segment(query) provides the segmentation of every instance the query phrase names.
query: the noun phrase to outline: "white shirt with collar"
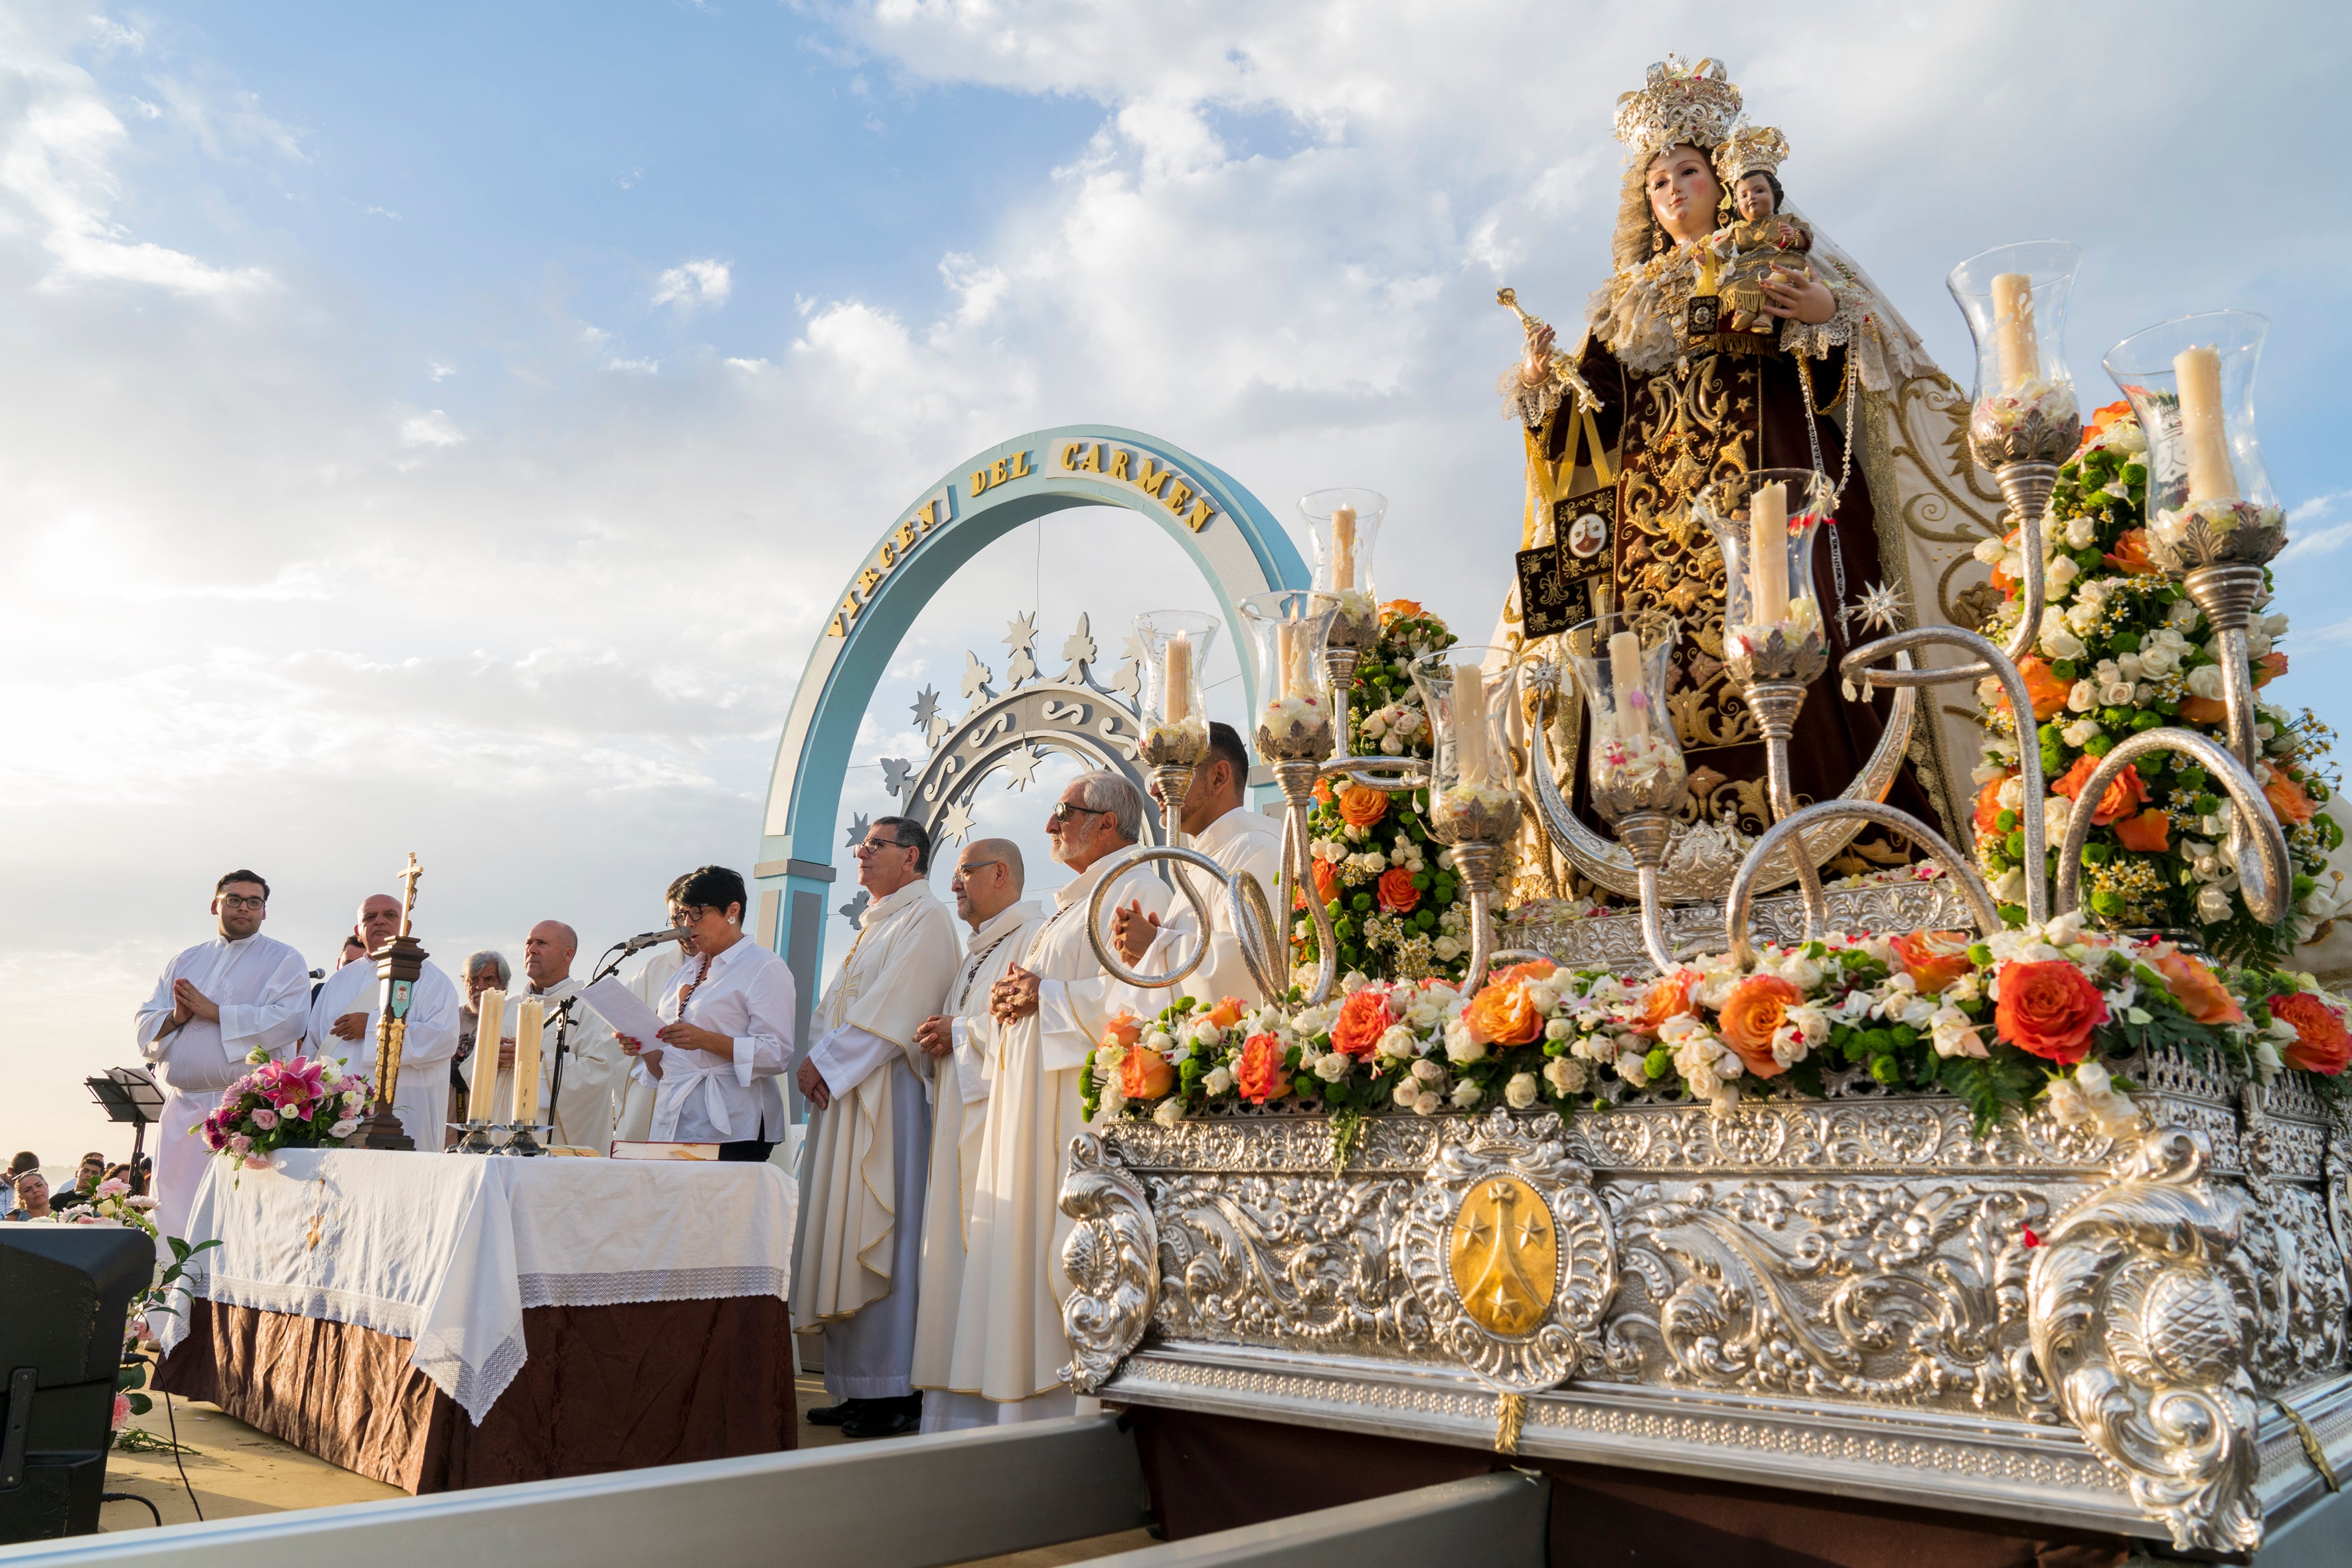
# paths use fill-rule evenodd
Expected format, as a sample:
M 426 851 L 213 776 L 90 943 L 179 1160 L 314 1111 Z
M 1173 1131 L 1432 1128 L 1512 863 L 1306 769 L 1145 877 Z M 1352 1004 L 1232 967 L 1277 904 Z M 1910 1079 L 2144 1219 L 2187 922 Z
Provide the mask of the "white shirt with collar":
M 788 1122 L 777 1079 L 793 1057 L 795 1036 L 795 986 L 786 961 L 747 935 L 717 954 L 688 957 L 655 1007 L 665 1022 L 685 1022 L 729 1037 L 731 1054 L 728 1058 L 645 1041 L 647 1051 L 660 1050 L 662 1073 L 649 1134 L 656 1142 L 782 1141 Z
M 180 1094 L 217 1094 L 247 1071 L 247 1058 L 257 1047 L 276 1058 L 300 1042 L 310 1005 L 309 976 L 301 955 L 292 946 L 257 932 L 233 942 L 217 936 L 183 951 L 167 964 L 152 996 L 136 1016 L 136 1041 L 144 1058 L 162 1065 L 164 1088 Z M 162 1032 L 175 1009 L 174 981 L 187 979 L 220 1009 L 217 1022 L 194 1016 L 167 1035 Z

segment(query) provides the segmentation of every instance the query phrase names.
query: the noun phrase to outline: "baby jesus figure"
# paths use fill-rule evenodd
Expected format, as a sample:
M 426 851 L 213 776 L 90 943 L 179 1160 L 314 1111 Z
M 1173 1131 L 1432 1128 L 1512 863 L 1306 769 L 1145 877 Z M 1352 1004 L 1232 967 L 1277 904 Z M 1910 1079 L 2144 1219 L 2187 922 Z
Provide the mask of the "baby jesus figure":
M 1779 188 L 1773 174 L 1761 169 L 1748 173 L 1736 183 L 1733 193 L 1738 219 L 1718 232 L 1717 244 L 1729 253 L 1718 284 L 1723 331 L 1770 335 L 1777 328 L 1777 319 L 1766 313 L 1765 281 L 1775 269 L 1809 270 L 1806 258 L 1813 243 L 1811 228 L 1798 219 L 1779 216 Z

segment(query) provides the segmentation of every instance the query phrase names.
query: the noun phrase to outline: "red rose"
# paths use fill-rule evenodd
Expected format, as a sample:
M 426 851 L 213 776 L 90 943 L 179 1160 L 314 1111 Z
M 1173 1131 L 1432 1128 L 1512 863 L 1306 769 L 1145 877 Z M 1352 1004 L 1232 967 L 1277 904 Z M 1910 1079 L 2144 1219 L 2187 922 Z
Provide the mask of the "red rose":
M 1330 1033 L 1332 1047 L 1360 1062 L 1373 1058 L 1379 1040 L 1392 1022 L 1384 991 L 1369 985 L 1347 996 Z
M 1421 900 L 1421 891 L 1413 886 L 1412 872 L 1403 867 L 1395 867 L 1382 874 L 1377 885 L 1377 899 L 1381 909 L 1396 913 L 1408 913 L 1416 908 Z
M 2038 962 L 2011 962 L 1998 973 L 1999 997 L 1995 1021 L 1999 1037 L 2036 1057 L 2071 1066 L 2087 1057 L 2092 1031 L 2110 1017 L 2105 996 L 2074 963 L 2062 959 Z
M 2317 996 L 2306 992 L 2271 999 L 2270 1009 L 2274 1017 L 2289 1022 L 2297 1031 L 2297 1038 L 2284 1053 L 2287 1064 L 2299 1069 L 2331 1076 L 2340 1075 L 2352 1061 L 2352 1033 L 2347 1031 L 2343 1018 Z

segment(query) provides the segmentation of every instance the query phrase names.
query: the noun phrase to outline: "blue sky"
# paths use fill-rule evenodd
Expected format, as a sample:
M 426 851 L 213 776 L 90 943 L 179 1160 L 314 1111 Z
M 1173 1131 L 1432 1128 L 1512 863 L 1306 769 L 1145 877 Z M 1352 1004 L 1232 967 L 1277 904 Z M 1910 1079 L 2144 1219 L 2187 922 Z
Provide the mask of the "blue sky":
M 1614 98 L 1669 48 L 1726 56 L 1754 114 L 1789 132 L 1790 192 L 1877 279 L 1963 380 L 1967 337 L 1941 280 L 1957 259 L 2001 240 L 2061 234 L 2087 250 L 2068 355 L 2100 401 L 2099 353 L 2127 331 L 2186 310 L 2242 305 L 2277 321 L 2260 397 L 2272 477 L 2300 519 L 2281 605 L 2296 617 L 2286 699 L 2352 720 L 2352 487 L 2337 459 L 2347 218 L 2332 153 L 2347 25 L 2335 7 L 2060 11 L 2010 2 L 1933 12 L 1822 5 L 1790 24 L 1748 7 L 1507 4 L 1091 5 L 994 0 L 627 5 L 110 5 L 35 0 L 0 14 L 0 802 L 5 884 L 40 892 L 0 910 L 0 1039 L 39 1068 L 0 1111 L 0 1144 L 86 1142 L 79 1077 L 129 1056 L 129 1016 L 168 952 L 202 936 L 212 876 L 249 861 L 278 880 L 271 930 L 323 961 L 354 903 L 416 848 L 435 952 L 506 945 L 547 914 L 577 923 L 592 948 L 653 921 L 657 888 L 683 867 L 751 858 L 775 739 L 805 651 L 856 558 L 906 504 L 969 454 L 1024 430 L 1088 420 L 1147 429 L 1223 466 L 1285 518 L 1307 489 L 1365 482 L 1393 497 L 1382 570 L 1480 638 L 1503 589 L 1518 505 L 1517 443 L 1491 393 L 1517 331 L 1491 300 L 1499 282 L 1564 326 L 1602 275 L 1619 162 L 1606 130 Z M 1174 547 L 1110 514 L 1066 513 L 984 552 L 917 624 L 871 713 L 844 811 L 880 807 L 877 757 L 910 754 L 906 704 L 973 650 L 1001 665 L 1004 619 L 1034 607 L 1049 647 L 1087 610 L 1098 637 L 1192 582 Z M 1033 836 L 1054 777 L 983 814 Z

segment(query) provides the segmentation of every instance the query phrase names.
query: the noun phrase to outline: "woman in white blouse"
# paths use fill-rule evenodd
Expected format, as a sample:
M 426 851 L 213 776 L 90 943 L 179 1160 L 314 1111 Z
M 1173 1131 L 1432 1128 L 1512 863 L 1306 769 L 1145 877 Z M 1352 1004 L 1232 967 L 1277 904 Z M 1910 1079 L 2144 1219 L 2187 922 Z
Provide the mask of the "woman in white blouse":
M 665 1023 L 654 1043 L 622 1036 L 623 1050 L 638 1060 L 638 1070 L 659 1081 L 649 1137 L 657 1142 L 719 1142 L 722 1161 L 764 1162 L 784 1134 L 786 1114 L 778 1079 L 795 1054 L 795 990 L 791 970 L 779 955 L 747 937 L 741 927 L 749 893 L 740 874 L 724 868 L 704 866 L 673 886 L 672 922 L 690 931 L 690 953 L 656 1007 Z

